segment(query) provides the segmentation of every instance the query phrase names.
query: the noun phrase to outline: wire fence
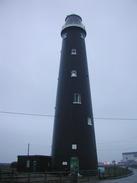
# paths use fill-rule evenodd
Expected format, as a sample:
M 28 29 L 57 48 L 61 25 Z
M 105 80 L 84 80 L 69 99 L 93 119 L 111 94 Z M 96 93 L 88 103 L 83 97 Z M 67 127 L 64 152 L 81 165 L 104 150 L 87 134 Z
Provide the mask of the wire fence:
M 76 173 L 72 174 L 69 173 L 71 172 L 61 172 L 43 173 L 29 173 L 31 172 L 26 173 L 8 172 L 0 172 L 0 183 L 86 183 L 90 181 L 91 176 L 88 175 L 89 173 L 85 176 L 82 176 Z M 92 176 L 93 179 L 97 178 L 93 176 Z
M 71 172 L 71 173 L 66 171 L 64 172 L 43 172 L 45 173 L 37 172 L 25 172 L 9 171 L 0 171 L 0 183 L 81 183 L 98 182 L 99 179 L 112 179 L 117 177 L 118 178 L 130 175 L 132 174 L 132 170 L 129 169 L 124 167 L 114 166 L 107 166 L 109 167 L 105 167 L 104 172 L 100 171 L 91 171 L 84 170 L 79 173 L 75 172 Z

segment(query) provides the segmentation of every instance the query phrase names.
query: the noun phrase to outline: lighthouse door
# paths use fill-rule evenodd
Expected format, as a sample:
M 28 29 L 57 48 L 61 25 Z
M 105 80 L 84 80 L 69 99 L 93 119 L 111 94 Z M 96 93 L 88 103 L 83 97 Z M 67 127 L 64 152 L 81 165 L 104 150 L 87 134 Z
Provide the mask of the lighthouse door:
M 79 172 L 79 161 L 78 157 L 71 157 L 70 162 L 70 171 L 73 173 Z

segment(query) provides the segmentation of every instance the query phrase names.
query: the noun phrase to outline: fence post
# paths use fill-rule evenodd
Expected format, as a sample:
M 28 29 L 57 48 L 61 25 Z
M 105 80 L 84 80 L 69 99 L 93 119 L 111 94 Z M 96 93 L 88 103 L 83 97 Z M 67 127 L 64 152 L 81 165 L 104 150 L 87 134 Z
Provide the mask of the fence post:
M 47 173 L 45 171 L 44 178 L 44 183 L 47 183 Z
M 2 172 L 0 168 L 0 182 L 2 178 Z
M 28 172 L 27 181 L 27 183 L 30 183 L 30 172 Z
M 78 183 L 78 174 L 79 173 L 76 172 L 72 173 L 72 183 Z
M 14 183 L 14 170 L 12 170 L 10 174 L 10 182 L 13 183 Z
M 63 174 L 59 173 L 59 183 L 62 183 L 62 175 Z

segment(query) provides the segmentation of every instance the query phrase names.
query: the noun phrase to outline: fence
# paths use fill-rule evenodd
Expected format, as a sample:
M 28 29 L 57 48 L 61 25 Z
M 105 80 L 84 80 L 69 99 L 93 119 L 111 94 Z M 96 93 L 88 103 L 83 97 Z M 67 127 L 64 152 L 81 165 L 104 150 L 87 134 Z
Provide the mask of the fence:
M 103 172 L 100 168 L 102 167 L 100 167 L 98 171 L 98 175 L 99 179 L 111 179 L 120 178 L 134 174 L 132 173 L 134 172 L 126 167 L 119 166 L 113 165 L 114 166 L 110 165 L 108 166 L 103 167 L 104 171 Z
M 99 173 L 97 179 L 97 172 L 95 171 L 88 171 L 86 170 L 80 171 L 80 174 L 67 172 L 54 172 L 36 173 L 29 172 L 25 173 L 21 173 L 14 171 L 0 171 L 0 183 L 87 183 L 91 181 L 92 180 L 94 180 L 95 183 L 98 178 L 100 178 L 104 179 L 111 178 L 122 177 L 128 175 L 132 173 L 132 171 L 128 169 L 123 167 L 113 166 L 107 166 L 109 167 L 105 167 L 105 172 L 102 174 Z
M 61 172 L 43 173 L 26 173 L 8 172 L 1 172 L 0 175 L 0 183 L 85 183 L 89 182 L 90 178 L 90 176 L 88 175 L 84 176 L 80 176 L 77 174 L 71 174 L 68 172 Z M 88 173 L 89 175 L 89 172 Z

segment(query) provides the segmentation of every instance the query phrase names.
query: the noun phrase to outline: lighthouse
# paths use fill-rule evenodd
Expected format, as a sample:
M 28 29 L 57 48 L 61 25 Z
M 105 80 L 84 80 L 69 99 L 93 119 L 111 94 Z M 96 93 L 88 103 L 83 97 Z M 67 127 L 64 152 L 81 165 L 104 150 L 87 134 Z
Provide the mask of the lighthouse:
M 62 45 L 60 63 L 57 92 L 56 101 L 55 114 L 53 134 L 52 149 L 52 165 L 54 170 L 69 170 L 77 167 L 80 171 L 84 170 L 89 171 L 97 171 L 97 157 L 95 136 L 91 97 L 89 78 L 87 60 L 85 43 L 86 31 L 84 26 L 82 22 L 82 18 L 80 16 L 73 14 L 66 17 L 64 27 L 63 25 L 61 33 L 62 41 Z

